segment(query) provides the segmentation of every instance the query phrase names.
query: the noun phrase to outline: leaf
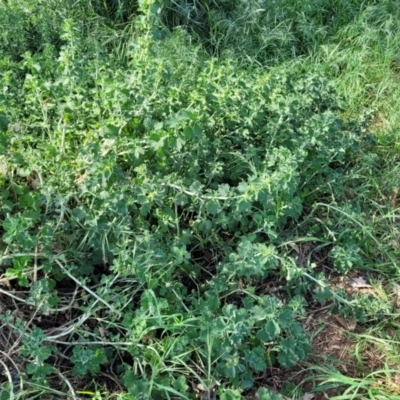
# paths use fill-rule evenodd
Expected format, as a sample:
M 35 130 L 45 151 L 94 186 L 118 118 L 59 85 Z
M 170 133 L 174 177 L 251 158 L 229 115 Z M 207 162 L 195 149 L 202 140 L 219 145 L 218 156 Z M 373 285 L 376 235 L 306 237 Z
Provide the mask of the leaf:
M 299 400 L 310 400 L 314 399 L 315 395 L 310 393 L 306 393 L 305 395 L 298 399 Z
M 251 210 L 252 204 L 250 201 L 244 200 L 242 200 L 236 204 L 238 204 L 238 211 L 241 212 L 247 213 L 248 212 Z
M 102 349 L 93 350 L 89 348 L 84 348 L 77 346 L 73 348 L 73 354 L 71 357 L 71 361 L 75 364 L 73 370 L 73 374 L 83 376 L 89 373 L 94 374 L 100 372 L 100 365 L 107 361 L 107 359 Z
M 183 206 L 188 203 L 188 197 L 187 195 L 182 193 L 178 193 L 175 197 L 174 202 L 179 206 Z
M 254 347 L 252 350 L 246 351 L 245 356 L 245 361 L 247 362 L 251 369 L 252 369 L 256 372 L 260 372 L 264 371 L 267 367 L 265 360 L 264 361 L 265 352 L 264 348 L 259 346 L 260 347 Z
M 178 113 L 173 116 L 169 117 L 165 122 L 165 125 L 170 128 L 175 128 L 180 125 L 181 120 L 182 121 L 195 119 L 195 115 L 192 113 L 186 110 L 180 110 Z
M 346 283 L 350 286 L 354 288 L 369 288 L 372 286 L 368 284 L 367 283 L 362 277 L 358 277 L 360 278 L 352 278 L 347 280 Z
M 207 210 L 210 214 L 214 215 L 220 213 L 222 209 L 220 204 L 218 200 L 210 200 L 207 204 Z
M 86 216 L 86 211 L 85 213 L 84 209 L 77 207 L 72 211 L 72 215 L 76 220 L 81 221 L 85 220 Z
M 223 197 L 229 196 L 228 195 L 230 190 L 230 186 L 227 184 L 221 184 L 223 185 L 219 185 L 218 190 L 218 194 Z
M 282 338 L 280 342 L 279 347 L 280 352 L 278 356 L 278 360 L 281 365 L 285 368 L 289 368 L 293 366 L 299 361 L 299 357 L 297 355 L 295 350 L 296 348 L 296 344 L 295 339 L 291 338 Z
M 279 394 L 271 391 L 265 388 L 259 388 L 257 392 L 256 396 L 258 400 L 283 400 L 283 397 Z
M 193 128 L 193 136 L 197 138 L 201 136 L 202 133 L 202 129 L 200 125 L 196 123 Z
M 199 195 L 203 189 L 204 186 L 198 181 L 194 181 L 190 186 L 189 188 L 191 192 L 197 195 Z
M 263 328 L 257 332 L 256 337 L 262 341 L 265 342 L 270 342 L 272 341 L 280 334 L 281 330 L 277 322 L 273 320 L 269 320 Z
M 99 193 L 99 197 L 100 199 L 105 200 L 110 197 L 110 193 L 107 191 L 104 190 Z
M 27 373 L 31 375 L 35 375 L 36 380 L 37 379 L 42 379 L 54 372 L 53 368 L 48 364 L 47 363 L 41 364 L 43 365 L 33 364 L 29 363 L 26 368 L 27 369 Z
M 245 182 L 240 182 L 237 188 L 238 188 L 239 192 L 244 193 L 246 193 L 249 189 L 249 187 L 247 183 Z
M 157 122 L 156 124 L 155 122 L 154 129 L 155 131 L 162 130 L 163 128 L 163 124 L 164 126 L 163 122 Z
M 34 355 L 39 352 L 40 352 L 42 344 L 45 339 L 45 336 L 43 331 L 39 328 L 35 328 L 30 334 L 24 337 L 23 342 L 23 347 L 21 351 L 21 354 L 26 355 Z
M 289 368 L 295 365 L 299 361 L 304 359 L 307 355 L 311 348 L 308 336 L 307 335 L 299 324 L 294 320 L 292 324 L 288 329 L 293 337 L 285 338 L 281 338 L 278 346 L 274 349 L 279 350 L 278 360 L 281 365 L 285 368 Z
M 136 400 L 150 400 L 150 397 L 146 394 L 149 393 L 149 388 L 151 388 L 151 382 L 146 379 L 142 379 L 135 374 L 131 370 L 127 370 L 124 375 L 122 379 L 123 384 L 126 386 L 129 392 L 134 398 Z
M 187 126 L 184 130 L 183 133 L 183 135 L 186 140 L 190 140 L 193 139 L 194 135 L 194 131 L 192 127 Z
M 238 390 L 227 389 L 222 393 L 220 395 L 220 400 L 242 400 L 243 398 Z
M 0 113 L 0 131 L 6 132 L 8 128 L 9 122 L 7 118 L 4 114 Z

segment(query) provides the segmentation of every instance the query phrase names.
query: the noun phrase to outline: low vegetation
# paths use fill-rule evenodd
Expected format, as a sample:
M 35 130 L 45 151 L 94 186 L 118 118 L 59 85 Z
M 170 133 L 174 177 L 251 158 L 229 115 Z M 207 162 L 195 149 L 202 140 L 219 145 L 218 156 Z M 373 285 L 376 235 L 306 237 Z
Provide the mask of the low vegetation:
M 400 183 L 400 81 L 400 10 L 395 0 L 242 1 L 104 0 L 0 0 L 0 203 L 0 361 L 2 372 L 0 399 L 224 399 L 400 399 L 400 298 L 398 190 Z

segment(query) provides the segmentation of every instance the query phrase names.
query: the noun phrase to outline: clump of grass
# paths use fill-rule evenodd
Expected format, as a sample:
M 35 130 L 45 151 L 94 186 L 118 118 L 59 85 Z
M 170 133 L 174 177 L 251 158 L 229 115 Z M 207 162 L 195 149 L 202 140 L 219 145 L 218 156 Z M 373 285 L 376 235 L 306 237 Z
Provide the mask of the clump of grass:
M 232 1 L 216 2 L 204 0 L 193 2 L 177 2 L 169 0 L 160 3 L 160 11 L 161 21 L 169 28 L 183 27 L 199 42 L 203 44 L 213 55 L 221 55 L 238 57 L 245 62 L 252 62 L 256 61 L 264 65 L 271 65 L 313 53 L 321 44 L 325 44 L 335 37 L 341 28 L 353 22 L 363 11 L 366 6 L 364 2 L 358 0 L 346 1 L 333 1 L 320 0 L 315 2 L 286 0 L 282 2 L 257 0 L 245 1 Z

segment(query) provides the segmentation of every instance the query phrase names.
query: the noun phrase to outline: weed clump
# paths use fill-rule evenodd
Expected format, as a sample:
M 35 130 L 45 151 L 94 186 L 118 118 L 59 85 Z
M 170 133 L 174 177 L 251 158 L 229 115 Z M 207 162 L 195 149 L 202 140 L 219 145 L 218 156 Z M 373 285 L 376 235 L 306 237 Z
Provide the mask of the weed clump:
M 0 62 L 0 160 L 1 282 L 8 286 L 0 291 L 6 298 L 0 319 L 9 337 L 0 353 L 14 355 L 1 361 L 11 377 L 17 371 L 28 392 L 77 395 L 83 385 L 103 384 L 111 391 L 123 384 L 123 398 L 193 398 L 195 392 L 233 400 L 256 391 L 272 369 L 289 370 L 305 360 L 312 347 L 304 326 L 308 307 L 332 305 L 343 315 L 365 323 L 374 312 L 378 321 L 392 310 L 372 295 L 361 296 L 333 290 L 329 280 L 331 274 L 347 274 L 370 265 L 372 255 L 386 268 L 394 268 L 396 256 L 383 232 L 370 230 L 363 204 L 364 175 L 371 174 L 369 160 L 380 161 L 367 130 L 372 110 L 360 108 L 357 113 L 345 109 L 346 97 L 329 69 L 307 68 L 311 54 L 322 63 L 322 55 L 360 14 L 372 12 L 359 2 L 318 2 L 319 8 L 303 3 L 250 2 L 94 1 L 66 2 L 58 13 L 48 3 L 21 0 L 12 5 L 0 4 L 0 18 L 5 27 Z M 258 391 L 259 398 L 280 398 L 264 388 Z M 5 391 L 17 390 L 14 382 Z

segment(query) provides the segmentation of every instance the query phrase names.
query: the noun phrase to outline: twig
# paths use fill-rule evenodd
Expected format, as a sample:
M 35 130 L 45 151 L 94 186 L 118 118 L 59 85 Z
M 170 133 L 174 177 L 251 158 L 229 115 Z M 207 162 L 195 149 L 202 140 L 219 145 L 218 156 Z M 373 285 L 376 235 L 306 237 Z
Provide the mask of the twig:
M 118 315 L 120 314 L 117 310 L 100 297 L 94 292 L 72 275 L 62 264 L 58 259 L 55 259 L 55 261 L 64 272 L 75 282 L 94 297 L 102 303 L 114 313 Z
M 3 367 L 8 380 L 10 385 L 10 400 L 12 400 L 15 398 L 14 395 L 13 386 L 13 382 L 11 374 L 6 364 L 0 359 L 0 363 Z M 4 392 L 2 391 L 0 393 L 1 394 Z

